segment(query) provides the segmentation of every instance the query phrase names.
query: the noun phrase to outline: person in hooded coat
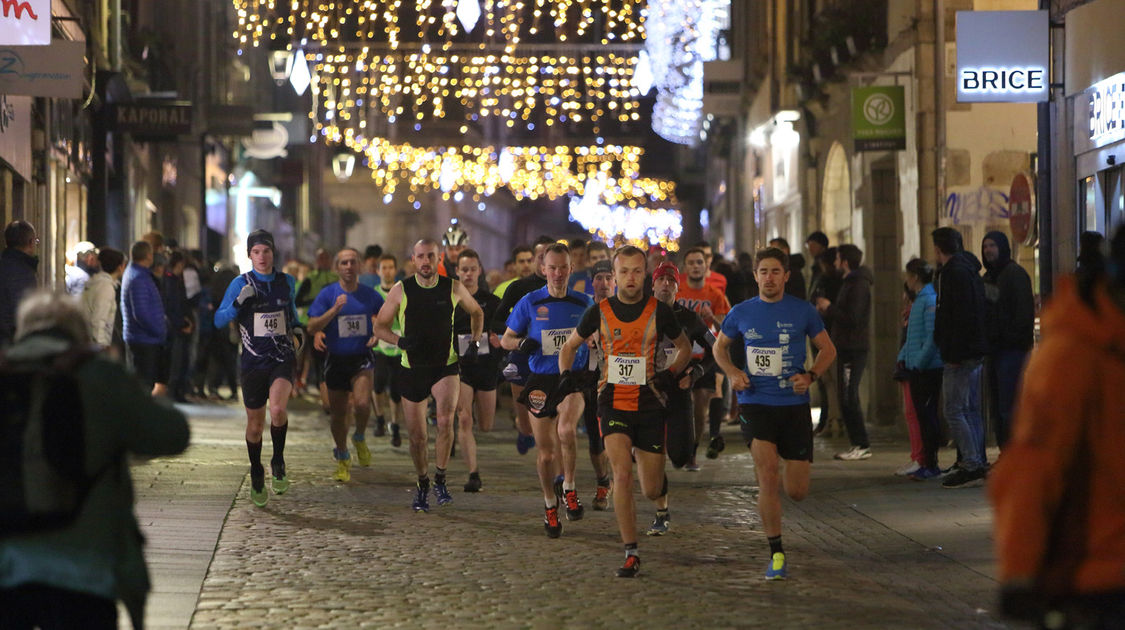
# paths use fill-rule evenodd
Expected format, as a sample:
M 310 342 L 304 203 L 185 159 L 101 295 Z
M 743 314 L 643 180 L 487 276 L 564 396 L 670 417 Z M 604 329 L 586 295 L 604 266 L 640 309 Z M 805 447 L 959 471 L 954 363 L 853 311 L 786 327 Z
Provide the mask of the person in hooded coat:
M 987 232 L 982 242 L 982 255 L 985 271 L 983 276 L 986 304 L 986 330 L 989 352 L 986 365 L 989 401 L 993 416 L 993 428 L 997 444 L 1002 450 L 1006 445 L 1010 432 L 1012 409 L 1023 364 L 1034 343 L 1035 304 L 1030 275 L 1017 262 L 1013 261 L 1008 238 L 1002 231 Z

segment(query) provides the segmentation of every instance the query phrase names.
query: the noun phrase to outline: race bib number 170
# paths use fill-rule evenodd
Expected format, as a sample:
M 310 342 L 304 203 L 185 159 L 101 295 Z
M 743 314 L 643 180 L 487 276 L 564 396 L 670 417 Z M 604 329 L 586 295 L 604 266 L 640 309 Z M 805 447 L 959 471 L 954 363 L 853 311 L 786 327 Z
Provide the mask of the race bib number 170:
M 574 328 L 561 328 L 559 329 L 543 329 L 541 333 L 542 356 L 557 356 L 566 340 L 574 330 Z

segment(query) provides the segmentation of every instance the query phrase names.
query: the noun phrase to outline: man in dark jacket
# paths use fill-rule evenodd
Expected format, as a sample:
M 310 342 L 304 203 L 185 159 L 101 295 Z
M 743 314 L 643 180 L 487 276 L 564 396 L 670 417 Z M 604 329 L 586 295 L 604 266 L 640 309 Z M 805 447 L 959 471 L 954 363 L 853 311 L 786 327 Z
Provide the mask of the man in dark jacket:
M 153 390 L 153 395 L 161 395 L 166 391 L 168 363 L 165 351 L 167 325 L 162 297 L 155 278 L 150 270 L 153 264 L 154 257 L 152 246 L 144 241 L 138 241 L 131 248 L 131 261 L 123 275 L 121 295 L 121 309 L 123 321 L 123 334 L 127 347 L 130 364 L 140 380 Z
M 36 249 L 39 241 L 33 226 L 26 221 L 16 220 L 6 226 L 4 234 L 6 248 L 0 256 L 0 349 L 12 343 L 16 326 L 16 309 L 23 294 L 37 285 L 36 275 L 38 263 Z
M 871 309 L 871 289 L 874 279 L 869 268 L 861 266 L 863 252 L 853 244 L 843 244 L 837 250 L 837 268 L 844 279 L 835 301 L 819 297 L 816 306 L 829 327 L 830 337 L 837 350 L 838 364 L 838 388 L 842 415 L 853 449 L 836 455 L 836 459 L 853 461 L 870 458 L 871 453 L 859 395 L 859 383 L 866 364 L 869 347 L 869 329 Z
M 1008 440 L 1012 407 L 1024 361 L 1034 342 L 1034 324 L 1035 312 L 1034 297 L 1030 276 L 1019 264 L 1012 260 L 1011 250 L 1007 236 L 1001 231 L 991 231 L 982 240 L 982 254 L 985 270 L 983 278 L 986 302 L 986 328 L 989 351 L 987 366 L 990 404 L 994 417 L 994 431 L 998 446 L 1003 448 Z
M 984 450 L 984 431 L 980 403 L 980 376 L 982 360 L 987 351 L 985 328 L 985 296 L 984 285 L 979 274 L 982 265 L 974 255 L 963 250 L 961 233 L 949 226 L 933 230 L 932 237 L 939 266 L 935 283 L 937 291 L 934 337 L 944 363 L 943 375 L 944 413 L 959 451 L 958 467 L 943 480 L 943 488 L 982 486 L 987 472 L 987 463 Z

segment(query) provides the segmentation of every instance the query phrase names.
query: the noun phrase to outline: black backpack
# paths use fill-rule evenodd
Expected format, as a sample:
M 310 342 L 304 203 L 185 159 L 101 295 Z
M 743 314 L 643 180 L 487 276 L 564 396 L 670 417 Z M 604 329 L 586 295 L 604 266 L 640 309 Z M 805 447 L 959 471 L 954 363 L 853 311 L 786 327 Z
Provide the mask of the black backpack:
M 76 372 L 78 367 L 94 353 L 85 348 L 77 348 L 42 361 L 11 361 L 0 355 L 0 537 L 43 531 L 66 526 L 75 519 L 93 482 L 101 474 L 86 476 L 84 421 Z

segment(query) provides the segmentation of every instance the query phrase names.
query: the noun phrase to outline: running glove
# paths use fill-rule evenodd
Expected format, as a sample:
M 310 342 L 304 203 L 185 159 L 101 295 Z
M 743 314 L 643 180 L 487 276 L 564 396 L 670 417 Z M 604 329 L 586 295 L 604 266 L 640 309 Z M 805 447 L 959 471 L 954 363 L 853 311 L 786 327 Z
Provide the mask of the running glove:
M 399 336 L 396 345 L 402 350 L 408 352 L 415 350 L 417 346 L 417 344 L 413 337 Z
M 247 283 L 240 291 L 234 302 L 236 306 L 241 306 L 249 299 L 255 296 L 256 292 L 253 286 Z
M 670 392 L 674 390 L 678 387 L 678 377 L 669 370 L 665 369 L 656 373 L 653 378 L 652 384 L 654 388 L 661 392 Z
M 520 342 L 517 348 L 518 351 L 526 354 L 530 354 L 538 350 L 541 346 L 540 342 L 531 337 L 525 337 Z

